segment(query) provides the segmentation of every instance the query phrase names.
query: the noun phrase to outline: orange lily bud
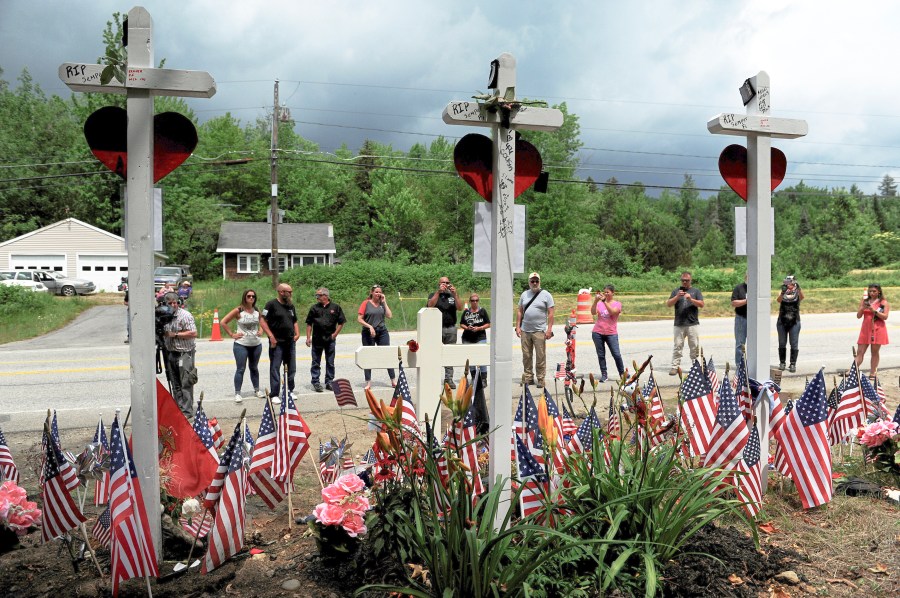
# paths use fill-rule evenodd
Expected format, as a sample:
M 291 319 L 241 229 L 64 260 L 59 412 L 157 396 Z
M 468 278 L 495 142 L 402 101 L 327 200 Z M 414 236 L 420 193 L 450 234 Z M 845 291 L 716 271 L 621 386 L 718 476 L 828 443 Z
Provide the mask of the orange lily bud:
M 557 443 L 557 431 L 554 423 L 549 416 L 547 403 L 544 396 L 541 396 L 538 405 L 538 425 L 542 435 L 549 446 L 552 453 Z
M 467 376 L 464 374 L 457 389 L 456 396 L 456 405 L 459 411 L 456 415 L 459 417 L 465 417 L 471 403 L 474 390 L 474 388 L 468 384 Z M 468 372 L 468 360 L 467 363 L 465 372 Z
M 444 406 L 451 410 L 452 413 L 454 410 L 454 402 L 452 394 L 452 391 L 447 382 L 444 383 L 443 393 L 440 399 Z
M 594 377 L 592 372 L 590 373 L 589 374 L 589 380 L 591 385 L 594 390 L 596 390 L 597 386 L 597 384 Z
M 389 435 L 384 432 L 379 432 L 376 436 L 376 443 L 382 451 L 389 454 L 393 452 L 392 449 Z
M 370 409 L 372 413 L 377 419 L 382 420 L 383 418 L 383 414 L 374 395 L 370 389 L 366 387 L 365 391 L 365 395 Z

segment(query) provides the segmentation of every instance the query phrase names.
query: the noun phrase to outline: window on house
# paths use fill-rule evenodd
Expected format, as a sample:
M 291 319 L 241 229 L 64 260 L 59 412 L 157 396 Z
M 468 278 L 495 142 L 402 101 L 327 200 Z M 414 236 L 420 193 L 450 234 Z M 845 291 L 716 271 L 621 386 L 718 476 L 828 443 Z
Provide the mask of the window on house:
M 258 273 L 260 268 L 259 263 L 259 255 L 253 254 L 239 254 L 237 257 L 237 273 Z
M 307 266 L 319 264 L 325 264 L 325 256 L 321 255 L 294 255 L 292 258 L 292 264 L 294 267 L 301 266 Z

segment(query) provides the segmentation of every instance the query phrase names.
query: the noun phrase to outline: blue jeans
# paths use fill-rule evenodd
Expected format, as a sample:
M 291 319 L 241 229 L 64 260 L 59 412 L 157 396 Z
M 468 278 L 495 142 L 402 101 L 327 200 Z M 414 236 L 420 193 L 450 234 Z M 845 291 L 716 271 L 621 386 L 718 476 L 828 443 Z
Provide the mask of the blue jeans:
M 259 390 L 259 376 L 258 365 L 262 350 L 262 344 L 251 346 L 245 346 L 238 343 L 233 343 L 233 352 L 236 363 L 236 371 L 234 377 L 235 394 L 239 394 L 243 384 L 244 374 L 248 360 L 249 360 L 250 377 L 254 390 Z
M 786 348 L 788 340 L 790 340 L 791 350 L 799 350 L 799 335 L 801 328 L 801 322 L 798 320 L 790 330 L 787 332 L 779 319 L 776 323 L 776 327 L 778 334 L 778 345 L 780 349 Z
M 604 335 L 596 332 L 592 332 L 592 337 L 596 350 L 602 376 L 607 376 L 606 349 L 606 345 L 608 345 L 620 377 L 624 373 L 625 369 L 623 361 L 621 356 L 618 339 L 618 335 Z
M 475 366 L 470 366 L 469 370 L 469 374 L 474 378 L 477 369 L 479 370 L 481 374 L 487 374 L 487 365 L 482 365 L 477 368 Z M 486 344 L 488 339 L 484 339 L 474 343 L 463 340 L 461 344 Z
M 276 397 L 280 396 L 280 387 L 282 363 L 286 363 L 288 367 L 288 390 L 292 392 L 295 387 L 296 361 L 296 342 L 292 339 L 288 341 L 278 341 L 273 346 L 270 342 L 269 350 L 270 370 L 270 396 Z
M 368 329 L 363 329 L 361 334 L 363 346 L 386 346 L 390 345 L 390 339 L 388 330 L 384 328 L 380 330 L 376 329 L 376 333 L 374 337 L 368 332 Z M 371 380 L 371 369 L 364 369 L 364 378 L 367 383 Z M 394 381 L 396 377 L 394 369 L 389 368 L 387 371 L 390 379 Z
M 734 322 L 735 352 L 735 368 L 738 368 L 742 359 L 742 345 L 746 344 L 748 332 L 748 318 L 736 315 Z
M 312 361 L 310 370 L 311 378 L 311 383 L 314 385 L 319 383 L 321 368 L 321 358 L 324 351 L 326 364 L 324 381 L 327 385 L 334 379 L 335 373 L 334 361 L 335 357 L 336 341 L 332 339 L 324 345 L 311 345 L 311 351 Z

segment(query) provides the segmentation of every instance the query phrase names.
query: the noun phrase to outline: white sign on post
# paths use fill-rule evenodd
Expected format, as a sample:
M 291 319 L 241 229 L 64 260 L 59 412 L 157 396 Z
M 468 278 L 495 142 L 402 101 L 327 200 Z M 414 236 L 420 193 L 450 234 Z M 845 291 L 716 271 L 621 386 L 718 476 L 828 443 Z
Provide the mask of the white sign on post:
M 127 129 L 126 232 L 129 275 L 130 307 L 133 333 L 130 349 L 131 415 L 133 434 L 134 464 L 144 491 L 143 497 L 157 559 L 161 558 L 161 524 L 159 506 L 158 426 L 156 408 L 156 391 L 153 275 L 154 238 L 152 233 L 153 211 L 154 136 L 153 96 L 170 96 L 208 98 L 215 94 L 216 88 L 212 77 L 205 72 L 153 68 L 153 20 L 143 7 L 134 7 L 128 12 L 127 27 L 128 38 L 126 79 L 124 83 L 113 80 L 107 85 L 100 85 L 100 75 L 103 65 L 66 63 L 59 67 L 59 77 L 72 91 L 127 94 Z
M 734 210 L 735 235 L 735 255 L 742 256 L 747 255 L 747 208 L 742 206 L 735 206 Z M 771 223 L 771 232 L 770 255 L 774 255 L 775 251 L 774 239 L 775 233 L 774 208 L 771 213 L 772 214 Z
M 771 252 L 773 240 L 771 198 L 771 138 L 795 138 L 807 135 L 808 127 L 806 121 L 771 117 L 771 93 L 769 75 L 761 70 L 756 76 L 747 80 L 742 89 L 747 112 L 743 115 L 734 113 L 720 114 L 707 122 L 707 129 L 714 134 L 742 136 L 747 137 L 747 193 L 748 215 L 746 230 L 748 261 L 748 330 L 747 343 L 748 375 L 758 380 L 769 379 L 770 351 Z M 769 401 L 759 401 L 754 408 L 761 445 L 764 449 L 768 448 Z M 766 490 L 768 467 L 762 467 L 762 493 Z
M 499 477 L 508 478 L 511 470 L 512 428 L 512 356 L 513 330 L 509 324 L 513 322 L 513 261 L 515 250 L 514 186 L 515 180 L 515 130 L 555 131 L 564 123 L 561 110 L 526 106 L 516 101 L 516 60 L 511 54 L 504 53 L 492 62 L 488 88 L 493 90 L 492 97 L 483 103 L 467 101 L 450 103 L 443 111 L 443 121 L 452 125 L 491 127 L 493 140 L 491 250 L 491 291 L 492 321 L 507 324 L 491 326 L 489 385 L 490 395 L 491 447 L 489 473 L 490 483 L 494 484 Z M 502 489 L 501 500 L 509 502 L 510 490 L 508 485 Z M 495 523 L 499 525 L 506 514 L 500 509 Z
M 476 202 L 474 206 L 474 236 L 473 271 L 479 273 L 492 273 L 491 259 L 493 239 L 491 235 L 492 223 L 491 204 L 486 202 Z M 526 205 L 514 205 L 514 243 L 513 274 L 521 274 L 525 272 L 525 241 Z

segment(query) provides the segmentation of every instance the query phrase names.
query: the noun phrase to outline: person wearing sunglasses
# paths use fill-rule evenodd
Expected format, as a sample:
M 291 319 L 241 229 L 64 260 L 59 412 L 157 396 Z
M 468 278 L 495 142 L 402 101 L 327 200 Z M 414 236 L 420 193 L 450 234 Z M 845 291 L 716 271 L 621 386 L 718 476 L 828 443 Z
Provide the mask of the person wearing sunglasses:
M 486 330 L 490 328 L 491 324 L 488 312 L 480 304 L 480 296 L 476 293 L 472 293 L 469 299 L 469 307 L 464 309 L 460 319 L 460 327 L 462 330 L 461 340 L 462 344 L 470 344 L 487 343 L 487 335 Z M 487 365 L 480 365 L 480 376 L 482 387 L 487 387 Z M 475 366 L 470 366 L 470 374 L 474 377 L 476 369 Z
M 552 330 L 555 310 L 555 305 L 552 295 L 541 287 L 540 275 L 536 272 L 532 272 L 529 276 L 529 288 L 522 293 L 519 299 L 515 331 L 521 342 L 523 365 L 523 381 L 526 385 L 535 383 L 535 372 L 537 377 L 537 387 L 544 387 L 546 367 L 546 341 L 552 338 L 553 334 Z M 534 354 L 534 363 L 531 362 Z
M 857 318 L 864 320 L 859 334 L 856 361 L 857 365 L 861 366 L 867 349 L 871 346 L 870 371 L 870 378 L 876 376 L 880 358 L 880 346 L 889 344 L 888 334 L 886 324 L 890 311 L 890 306 L 883 294 L 881 285 L 873 283 L 869 285 L 864 292 L 858 308 Z
M 692 286 L 692 274 L 686 271 L 681 274 L 681 286 L 672 291 L 670 297 L 666 302 L 667 307 L 674 307 L 674 346 L 671 367 L 668 375 L 674 376 L 678 373 L 685 340 L 687 339 L 690 351 L 690 357 L 692 361 L 698 359 L 700 349 L 698 329 L 699 323 L 699 309 L 704 307 L 703 296 L 699 289 Z
M 260 321 L 260 325 L 269 339 L 270 379 L 270 394 L 273 403 L 280 403 L 281 377 L 281 371 L 283 364 L 287 364 L 288 369 L 287 380 L 288 390 L 294 400 L 296 365 L 296 343 L 300 336 L 298 321 L 294 304 L 292 302 L 292 287 L 284 282 L 277 286 L 277 297 L 267 302 L 262 312 L 263 317 Z
M 172 311 L 173 318 L 164 326 L 164 342 L 167 353 L 167 375 L 172 388 L 172 395 L 181 411 L 188 419 L 192 418 L 194 413 L 193 402 L 193 388 L 197 381 L 197 371 L 195 365 L 195 354 L 197 331 L 194 318 L 188 311 L 181 306 L 178 295 L 173 291 L 164 296 L 165 303 Z
M 259 335 L 260 329 L 260 311 L 256 308 L 257 292 L 251 289 L 246 289 L 242 296 L 241 304 L 229 312 L 221 321 L 221 326 L 227 335 L 234 339 L 233 349 L 236 365 L 236 371 L 234 376 L 235 400 L 236 404 L 242 402 L 241 390 L 245 371 L 249 362 L 250 376 L 255 396 L 259 398 L 264 398 L 264 394 L 260 387 L 258 365 L 262 350 L 262 342 Z M 228 325 L 234 319 L 238 325 L 233 333 Z

